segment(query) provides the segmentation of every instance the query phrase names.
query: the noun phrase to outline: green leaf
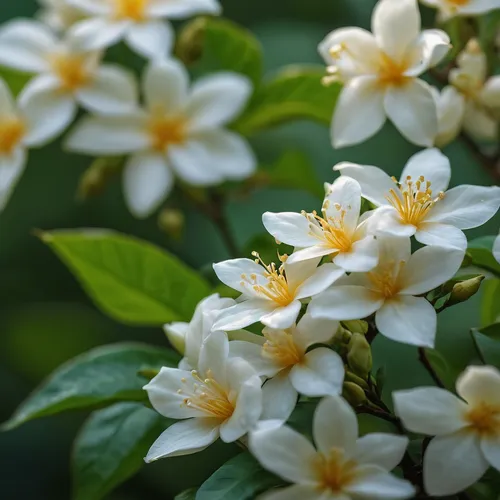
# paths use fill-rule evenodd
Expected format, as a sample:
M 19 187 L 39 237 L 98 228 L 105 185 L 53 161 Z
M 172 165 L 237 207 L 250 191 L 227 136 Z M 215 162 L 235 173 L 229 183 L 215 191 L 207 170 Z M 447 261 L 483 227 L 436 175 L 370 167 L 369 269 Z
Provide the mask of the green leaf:
M 74 444 L 72 459 L 73 495 L 73 500 L 99 500 L 116 487 L 137 472 L 144 463 L 143 459 L 154 440 L 162 431 L 164 427 L 161 416 L 154 411 L 139 404 L 133 403 L 121 403 L 93 413 L 82 428 Z
M 4 67 L 0 67 L 0 78 L 4 79 L 10 90 L 14 96 L 17 96 L 33 76 L 32 74 L 21 72 L 8 68 Z
M 174 500 L 195 500 L 197 491 L 197 488 L 191 488 L 187 490 L 186 490 L 175 496 Z
M 52 249 L 74 274 L 88 294 L 103 311 L 114 319 L 124 323 L 138 325 L 158 325 L 177 320 L 189 320 L 198 302 L 210 293 L 210 286 L 196 272 L 189 268 L 176 257 L 150 243 L 108 230 L 76 230 L 47 232 L 41 234 L 41 239 Z
M 471 264 L 486 270 L 500 277 L 500 265 L 493 256 L 492 249 L 496 236 L 485 236 L 469 242 L 467 252 L 472 260 Z
M 483 286 L 483 296 L 481 306 L 481 325 L 483 326 L 500 321 L 500 312 L 499 308 L 500 300 L 500 279 L 493 279 L 485 282 Z
M 262 47 L 259 42 L 250 31 L 226 19 L 206 17 L 196 19 L 185 26 L 179 35 L 176 50 L 177 56 L 187 64 L 195 62 L 203 73 L 224 70 L 237 72 L 248 76 L 252 81 L 255 87 L 259 85 L 262 77 L 263 65 Z
M 264 470 L 258 463 L 249 453 L 245 452 L 231 459 L 222 466 L 206 481 L 202 485 L 199 489 L 196 495 L 196 500 L 253 500 L 260 493 L 280 484 L 281 480 L 269 472 Z
M 323 85 L 322 79 L 325 75 L 324 67 L 312 66 L 292 66 L 284 69 L 276 76 L 258 89 L 245 113 L 234 123 L 234 128 L 240 133 L 247 136 L 288 121 L 300 119 L 314 120 L 329 126 L 331 122 L 335 105 L 341 88 L 341 84 Z
M 493 340 L 500 341 L 500 323 L 495 323 L 479 329 L 476 329 L 476 331 L 489 338 Z
M 434 349 L 425 349 L 426 358 L 432 367 L 439 378 L 444 384 L 446 388 L 450 390 L 454 390 L 455 385 L 455 381 L 459 374 L 457 371 L 452 370 L 449 364 L 445 358 L 438 350 Z
M 37 389 L 20 406 L 10 420 L 1 427 L 5 430 L 10 430 L 30 420 L 71 410 L 86 408 L 97 408 L 121 401 L 147 401 L 147 394 L 141 389 L 147 381 L 138 375 L 138 371 L 146 369 L 159 369 L 163 366 L 176 366 L 179 359 L 178 355 L 172 351 L 137 343 L 125 343 L 96 348 L 68 362 L 60 367 Z

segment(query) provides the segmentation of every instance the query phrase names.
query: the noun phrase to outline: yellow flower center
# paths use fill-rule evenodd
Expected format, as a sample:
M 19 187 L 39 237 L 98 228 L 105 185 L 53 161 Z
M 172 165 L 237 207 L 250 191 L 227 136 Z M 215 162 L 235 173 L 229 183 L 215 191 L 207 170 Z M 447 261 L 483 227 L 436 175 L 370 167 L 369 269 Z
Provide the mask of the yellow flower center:
M 378 79 L 381 86 L 402 86 L 413 78 L 403 75 L 407 70 L 409 65 L 407 61 L 397 62 L 384 53 L 381 53 L 379 64 Z
M 374 289 L 375 290 L 386 298 L 390 298 L 399 293 L 402 287 L 399 278 L 399 276 L 406 262 L 401 260 L 397 265 L 393 260 L 380 265 L 372 271 L 367 273 L 367 275 Z
M 255 262 L 262 265 L 265 270 L 264 275 L 267 280 L 267 285 L 261 285 L 257 283 L 257 275 L 253 274 L 249 276 L 245 274 L 241 274 L 242 286 L 246 284 L 250 285 L 254 291 L 268 299 L 273 301 L 282 307 L 289 305 L 294 299 L 294 291 L 289 289 L 283 264 L 278 269 L 274 263 L 266 265 L 256 251 L 251 254 L 256 257 Z M 286 261 L 286 255 L 280 258 Z
M 170 117 L 159 114 L 153 114 L 148 124 L 148 132 L 151 139 L 152 147 L 156 150 L 162 152 L 166 150 L 171 144 L 181 144 L 185 141 L 187 125 L 185 119 L 182 117 Z
M 412 225 L 418 228 L 421 223 L 424 222 L 429 212 L 438 201 L 444 199 L 445 195 L 442 191 L 434 198 L 431 188 L 431 183 L 422 176 L 415 182 L 409 175 L 402 185 L 394 178 L 393 179 L 398 187 L 390 190 L 389 195 L 386 196 L 387 201 L 396 209 L 403 223 Z
M 482 436 L 498 436 L 500 433 L 500 407 L 491 405 L 487 403 L 482 403 L 468 411 L 465 416 L 466 419 L 469 423 L 472 430 Z
M 293 366 L 301 362 L 304 354 L 295 343 L 291 332 L 284 330 L 276 330 L 264 329 L 263 336 L 267 339 L 262 349 L 262 355 L 272 360 L 282 367 L 285 368 Z
M 54 72 L 59 78 L 61 82 L 61 89 L 65 91 L 74 91 L 89 83 L 92 77 L 92 72 L 90 71 L 88 55 L 74 54 L 67 54 L 61 53 L 52 55 L 50 63 Z
M 115 18 L 122 20 L 125 19 L 130 19 L 138 22 L 145 20 L 146 16 L 146 8 L 148 5 L 150 0 L 114 0 Z
M 357 465 L 355 461 L 351 460 L 345 460 L 344 455 L 344 451 L 338 448 L 333 448 L 328 455 L 318 454 L 318 460 L 316 465 L 316 469 L 319 477 L 319 481 L 322 489 L 329 490 L 334 493 L 342 493 L 345 487 L 352 483 L 356 476 L 356 469 Z
M 25 133 L 26 129 L 24 124 L 18 117 L 8 117 L 0 120 L 0 154 L 5 155 L 10 155 L 21 140 Z
M 466 5 L 470 3 L 470 0 L 447 0 L 449 1 L 447 2 L 453 6 L 462 6 Z
M 185 378 L 181 379 L 183 386 L 176 392 L 185 396 L 183 404 L 190 408 L 198 410 L 205 413 L 209 417 L 214 417 L 222 420 L 226 420 L 231 417 L 236 407 L 229 399 L 227 391 L 213 377 L 212 373 L 209 369 L 204 380 L 196 371 L 192 371 L 191 375 L 195 382 L 192 386 L 192 389 Z

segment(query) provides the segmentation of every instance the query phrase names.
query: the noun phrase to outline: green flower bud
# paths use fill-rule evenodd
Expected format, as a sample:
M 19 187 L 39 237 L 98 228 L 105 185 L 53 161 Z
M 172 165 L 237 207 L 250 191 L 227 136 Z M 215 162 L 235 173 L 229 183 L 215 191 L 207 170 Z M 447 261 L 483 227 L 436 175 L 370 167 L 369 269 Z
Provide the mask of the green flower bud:
M 151 380 L 156 377 L 159 373 L 159 370 L 146 368 L 138 371 L 138 374 L 143 377 L 149 380 Z
M 364 389 L 367 390 L 369 389 L 368 383 L 360 377 L 352 372 L 348 369 L 346 369 L 345 374 L 344 380 L 350 382 L 352 382 Z
M 343 387 L 342 396 L 354 407 L 360 406 L 366 402 L 367 398 L 365 393 L 361 387 L 356 384 L 352 382 L 344 382 Z
M 349 331 L 341 325 L 340 324 L 332 340 L 337 343 L 346 344 L 350 342 L 352 335 L 350 331 Z
M 180 240 L 183 236 L 185 224 L 185 216 L 183 212 L 177 209 L 170 208 L 166 208 L 162 210 L 158 216 L 158 224 L 161 230 L 162 230 L 169 236 L 176 240 Z
M 203 17 L 199 17 L 185 25 L 177 39 L 177 43 L 175 48 L 175 52 L 178 58 L 186 65 L 190 65 L 198 61 L 202 57 L 203 51 L 204 37 L 207 23 L 207 19 Z
M 482 275 L 455 284 L 452 290 L 451 295 L 447 303 L 448 306 L 454 305 L 466 301 L 478 292 L 480 288 L 482 282 L 486 277 Z
M 106 186 L 109 180 L 119 169 L 123 163 L 122 158 L 109 157 L 111 158 L 97 158 L 81 176 L 77 192 L 77 197 L 82 200 L 88 199 L 90 197 L 96 196 L 100 195 Z
M 354 333 L 349 343 L 348 348 L 347 360 L 350 368 L 356 375 L 358 375 L 364 379 L 366 379 L 372 368 L 372 356 L 371 347 L 364 335 L 358 333 Z
M 348 330 L 353 333 L 357 333 L 365 335 L 368 332 L 369 326 L 367 322 L 362 320 L 354 320 L 350 321 L 343 321 L 341 322 L 344 327 Z

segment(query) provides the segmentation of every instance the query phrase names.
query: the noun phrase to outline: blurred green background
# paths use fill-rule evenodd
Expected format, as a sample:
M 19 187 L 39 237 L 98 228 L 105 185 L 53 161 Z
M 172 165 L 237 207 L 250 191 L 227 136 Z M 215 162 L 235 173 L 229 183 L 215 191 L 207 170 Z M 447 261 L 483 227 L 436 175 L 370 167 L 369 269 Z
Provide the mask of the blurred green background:
M 7 208 L 0 216 L 0 420 L 5 421 L 16 407 L 41 380 L 62 362 L 94 346 L 129 339 L 160 344 L 166 343 L 162 330 L 130 328 L 115 323 L 95 309 L 68 271 L 32 233 L 33 229 L 107 227 L 147 239 L 170 249 L 195 268 L 203 268 L 228 256 L 213 226 L 202 215 L 188 211 L 186 232 L 182 242 L 173 242 L 158 230 L 155 216 L 146 221 L 134 220 L 124 206 L 119 182 L 113 182 L 102 196 L 80 204 L 74 199 L 79 178 L 89 164 L 89 159 L 63 154 L 57 142 L 46 149 L 31 153 L 29 166 Z M 333 28 L 344 25 L 359 25 L 368 27 L 374 0 L 278 0 L 222 0 L 226 16 L 245 25 L 255 33 L 264 46 L 266 70 L 270 72 L 285 64 L 320 62 L 316 49 L 318 42 Z M 2 499 L 67 500 L 70 495 L 70 458 L 72 440 L 85 415 L 73 414 L 30 423 L 13 432 L 0 435 L 0 494 Z M 360 146 L 338 151 L 331 150 L 328 129 L 309 123 L 295 123 L 264 134 L 252 141 L 262 163 L 271 163 L 287 150 L 301 150 L 311 158 L 321 182 L 333 180 L 332 166 L 339 161 L 347 160 L 379 166 L 398 176 L 407 159 L 418 149 L 408 143 L 389 125 L 376 137 Z M 205 453 L 206 459 L 174 458 L 149 466 L 109 497 L 125 500 L 171 498 L 183 488 L 197 484 L 233 452 L 232 447 L 218 445 L 217 452 Z M 268 189 L 233 203 L 228 210 L 232 228 L 241 248 L 254 236 L 262 233 L 261 214 L 266 210 L 281 211 L 319 208 L 317 199 L 301 192 Z M 478 324 L 480 296 L 463 306 L 440 315 L 439 346 L 461 368 L 472 350 L 467 330 Z M 428 382 L 427 377 L 417 361 L 416 350 L 377 338 L 375 345 L 377 365 L 388 364 L 388 389 Z M 462 145 L 456 143 L 446 149 L 453 166 L 452 184 L 490 184 L 490 179 Z M 22 16 L 32 16 L 37 8 L 35 0 L 19 0 L 0 3 L 0 21 Z M 482 228 L 468 233 L 469 238 L 498 232 L 499 216 Z

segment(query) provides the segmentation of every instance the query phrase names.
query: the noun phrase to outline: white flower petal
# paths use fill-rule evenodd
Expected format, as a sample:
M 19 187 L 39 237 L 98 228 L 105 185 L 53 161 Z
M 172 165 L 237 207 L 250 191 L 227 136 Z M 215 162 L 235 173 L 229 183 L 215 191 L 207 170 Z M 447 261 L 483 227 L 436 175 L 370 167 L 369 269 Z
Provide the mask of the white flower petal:
M 492 251 L 493 253 L 494 258 L 500 263 L 500 235 L 495 239 Z
M 371 227 L 371 231 L 379 236 L 390 237 L 409 238 L 415 234 L 417 230 L 416 226 L 406 223 L 401 217 L 399 213 L 394 207 L 382 206 L 375 210 L 368 223 Z
M 357 227 L 360 214 L 361 204 L 361 186 L 356 180 L 347 176 L 341 176 L 331 185 L 326 195 L 324 205 L 326 213 L 328 217 L 339 218 L 342 211 L 344 225 L 349 234 L 353 234 Z
M 420 224 L 415 235 L 416 240 L 425 245 L 428 245 L 444 247 L 450 247 L 464 251 L 467 247 L 467 240 L 465 234 L 459 229 L 452 225 L 431 222 Z
M 441 148 L 453 141 L 459 133 L 462 127 L 465 111 L 465 97 L 451 85 L 444 88 L 440 95 L 439 91 L 433 92 L 437 104 L 438 116 L 438 135 L 436 136 L 435 145 Z
M 262 356 L 262 344 L 245 341 L 234 340 L 229 343 L 230 355 L 232 357 L 240 357 L 249 363 L 254 369 L 259 376 L 274 376 L 281 368 L 281 367 L 268 358 Z M 261 339 L 263 337 L 255 336 Z
M 387 89 L 384 103 L 384 107 L 388 117 L 407 140 L 417 145 L 429 147 L 433 145 L 435 137 L 438 131 L 437 108 L 429 85 L 421 79 L 413 79 L 401 87 L 392 87 Z
M 99 50 L 113 45 L 122 39 L 130 25 L 130 22 L 126 20 L 122 21 L 117 21 L 110 19 L 99 17 L 93 17 L 78 22 L 69 30 L 68 35 L 75 47 L 85 51 Z
M 22 71 L 39 73 L 47 70 L 49 66 L 46 55 L 55 49 L 57 43 L 57 39 L 47 26 L 35 21 L 22 19 L 24 20 L 14 20 L 4 25 L 0 30 L 0 64 Z
M 463 418 L 463 415 L 467 409 L 467 405 L 453 394 L 443 389 L 435 387 L 423 387 L 414 389 L 393 392 L 394 407 L 396 413 L 402 421 L 405 428 L 412 432 L 430 435 L 438 435 L 449 434 L 464 428 L 467 424 Z
M 436 148 L 432 148 L 420 152 L 412 156 L 406 165 L 401 175 L 401 181 L 404 182 L 409 175 L 416 182 L 422 175 L 426 181 L 430 181 L 432 192 L 437 195 L 439 192 L 447 190 L 451 177 L 451 167 L 449 159 Z
M 232 331 L 244 328 L 259 321 L 269 313 L 274 310 L 274 306 L 271 301 L 262 299 L 251 299 L 237 304 L 222 311 L 217 320 L 213 326 L 213 330 Z
M 337 101 L 332 124 L 332 141 L 334 148 L 340 148 L 363 142 L 377 133 L 382 127 L 386 120 L 386 114 L 384 110 L 384 94 L 378 83 L 376 77 L 368 76 L 359 76 L 349 81 L 342 90 Z
M 214 271 L 221 282 L 234 289 L 248 295 L 255 295 L 253 288 L 244 281 L 246 279 L 251 280 L 251 276 L 255 275 L 256 284 L 264 286 L 267 284 L 267 280 L 264 275 L 265 271 L 264 268 L 253 260 L 244 258 L 239 258 L 216 263 L 213 266 Z
M 263 225 L 270 234 L 279 241 L 292 246 L 301 248 L 316 245 L 319 241 L 309 234 L 309 224 L 308 219 L 299 213 L 291 212 L 273 213 L 269 212 L 265 212 L 262 217 Z
M 500 405 L 500 373 L 496 368 L 489 366 L 470 366 L 461 374 L 456 383 L 457 393 L 470 404 L 477 405 L 486 402 L 495 405 Z
M 438 202 L 432 209 L 427 219 L 427 222 L 439 222 L 445 224 L 451 224 L 463 230 L 477 227 L 483 224 L 489 220 L 498 212 L 500 205 L 500 187 L 494 186 L 489 187 L 466 185 L 461 185 L 447 191 L 444 199 Z
M 341 393 L 344 376 L 344 366 L 342 360 L 338 354 L 332 350 L 325 347 L 321 347 L 308 352 L 304 357 L 301 363 L 295 365 L 290 372 L 290 380 L 293 386 L 299 393 L 311 397 L 320 397 L 330 395 L 337 395 Z
M 70 134 L 65 144 L 66 148 L 71 151 L 93 155 L 119 155 L 149 149 L 149 138 L 145 131 L 144 124 L 144 120 L 141 116 L 119 117 L 93 117 L 87 116 L 80 120 Z
M 156 153 L 148 153 L 137 153 L 131 156 L 126 163 L 123 174 L 123 186 L 125 199 L 128 207 L 132 214 L 138 218 L 146 218 L 156 211 L 166 198 L 173 187 L 174 179 L 171 171 L 163 155 Z
M 382 334 L 392 340 L 403 343 L 423 347 L 434 347 L 437 324 L 437 316 L 433 307 L 425 298 L 399 295 L 394 298 L 386 301 L 382 307 L 377 311 L 375 319 L 377 327 Z
M 221 331 L 214 331 L 204 340 L 200 350 L 198 365 L 198 369 L 202 377 L 208 377 L 208 372 L 212 373 L 211 378 L 215 379 L 217 383 L 224 387 L 228 385 L 227 376 L 227 362 L 229 355 L 229 343 L 226 333 Z
M 90 111 L 99 114 L 117 114 L 128 113 L 137 108 L 137 86 L 134 76 L 120 66 L 116 65 L 103 65 L 98 70 L 91 84 L 80 89 L 77 93 L 78 99 L 82 105 Z
M 350 286 L 340 285 L 334 287 L 318 296 L 314 297 L 310 304 L 308 309 L 313 318 L 324 318 L 336 320 L 351 320 L 364 318 L 372 314 L 380 308 L 384 302 L 384 298 L 361 286 Z
M 484 436 L 481 440 L 480 447 L 481 445 L 481 450 L 489 464 L 496 469 L 500 471 L 500 438 L 497 436 Z
M 199 79 L 193 86 L 189 104 L 187 110 L 187 115 L 190 119 L 190 126 L 192 131 L 210 130 L 211 128 L 226 125 L 239 115 L 243 110 L 247 103 L 252 93 L 252 83 L 245 77 L 236 73 L 221 72 L 216 74 Z
M 277 304 L 275 304 L 275 308 L 270 312 L 264 316 L 261 317 L 260 321 L 267 326 L 274 329 L 286 329 L 291 327 L 295 322 L 300 312 L 301 304 L 299 300 L 295 300 L 286 306 L 281 307 Z
M 263 410 L 261 420 L 272 419 L 278 419 L 286 422 L 296 407 L 298 396 L 297 392 L 290 382 L 287 371 L 283 371 L 271 379 L 266 382 L 262 388 L 263 398 Z
M 469 4 L 463 5 L 460 9 L 461 14 L 466 15 L 475 15 L 482 14 L 489 11 L 500 8 L 500 4 L 499 4 L 498 0 L 474 0 L 469 2 Z
M 331 452 L 332 448 L 340 448 L 350 455 L 355 451 L 358 434 L 358 423 L 356 415 L 354 411 L 346 401 L 341 396 L 329 396 L 322 399 L 316 408 L 313 420 L 313 436 L 318 450 L 327 455 Z
M 421 295 L 431 290 L 444 283 L 453 277 L 460 267 L 463 261 L 464 254 L 463 250 L 459 250 L 452 248 L 445 248 L 433 246 L 428 246 L 418 250 L 412 255 L 403 268 L 399 276 L 401 287 L 400 293 L 406 295 Z
M 377 266 L 379 253 L 377 240 L 372 236 L 368 236 L 353 244 L 350 252 L 340 252 L 333 260 L 334 264 L 335 264 L 348 272 L 365 272 L 370 271 Z
M 334 264 L 324 264 L 317 268 L 313 275 L 308 278 L 297 287 L 295 291 L 295 298 L 299 300 L 302 299 L 312 297 L 324 291 L 345 274 L 344 270 Z
M 0 77 L 0 116 L 11 115 L 17 115 L 16 106 L 14 99 L 10 90 L 4 79 Z
M 409 437 L 383 433 L 371 433 L 359 438 L 356 443 L 356 450 L 353 459 L 360 464 L 370 464 L 379 466 L 388 471 L 394 469 L 401 461 L 406 451 L 409 441 Z
M 170 23 L 160 20 L 149 20 L 142 23 L 136 23 L 129 27 L 125 35 L 125 41 L 134 51 L 146 58 L 151 59 L 161 59 L 167 57 L 171 52 L 174 41 L 174 33 Z
M 312 444 L 302 435 L 286 426 L 281 427 L 268 430 L 259 430 L 250 434 L 249 444 L 250 450 L 264 468 L 276 474 L 285 480 L 296 483 L 317 483 L 317 473 L 315 469 L 314 464 L 317 454 Z
M 339 324 L 337 321 L 326 319 L 313 318 L 307 311 L 299 322 L 296 328 L 292 333 L 294 341 L 296 344 L 305 350 L 310 346 L 316 343 L 327 343 L 335 334 L 338 328 Z
M 147 12 L 154 17 L 165 17 L 173 19 L 180 19 L 193 16 L 199 14 L 210 14 L 217 15 L 221 13 L 221 6 L 217 0 L 191 0 L 187 1 L 183 0 L 156 0 L 147 7 Z
M 312 246 L 308 248 L 304 248 L 300 250 L 297 250 L 292 253 L 287 260 L 287 264 L 295 264 L 304 261 L 311 260 L 323 257 L 332 254 L 332 248 L 316 245 L 318 246 Z
M 479 438 L 473 433 L 467 433 L 460 431 L 453 434 L 437 437 L 432 440 L 426 450 L 424 457 L 424 488 L 431 495 L 445 496 L 454 494 L 464 490 L 479 480 L 486 471 L 489 465 L 481 452 Z
M 201 451 L 217 440 L 219 436 L 219 428 L 220 420 L 212 418 L 195 418 L 176 423 L 167 428 L 154 443 L 146 456 L 145 460 L 148 464 L 162 458 L 187 455 Z
M 498 123 L 485 109 L 474 102 L 469 100 L 466 103 L 463 121 L 463 127 L 465 131 L 475 139 L 487 141 L 495 141 L 498 134 Z
M 25 168 L 27 160 L 27 151 L 21 148 L 17 148 L 10 156 L 0 156 L 0 212 L 5 208 Z
M 112 4 L 106 2 L 102 2 L 102 0 L 65 0 L 69 5 L 74 7 L 90 15 L 106 16 L 112 13 Z
M 422 31 L 409 47 L 406 57 L 414 63 L 411 66 L 405 73 L 406 76 L 417 76 L 440 63 L 449 51 L 451 47 L 449 36 L 444 31 L 436 29 Z
M 330 494 L 326 497 L 323 490 L 318 488 L 316 484 L 296 484 L 285 488 L 277 489 L 272 489 L 258 497 L 259 500 L 339 500 L 352 500 L 347 495 L 339 494 Z
M 493 108 L 500 108 L 500 76 L 493 76 L 486 81 L 481 94 L 481 101 L 487 106 Z

